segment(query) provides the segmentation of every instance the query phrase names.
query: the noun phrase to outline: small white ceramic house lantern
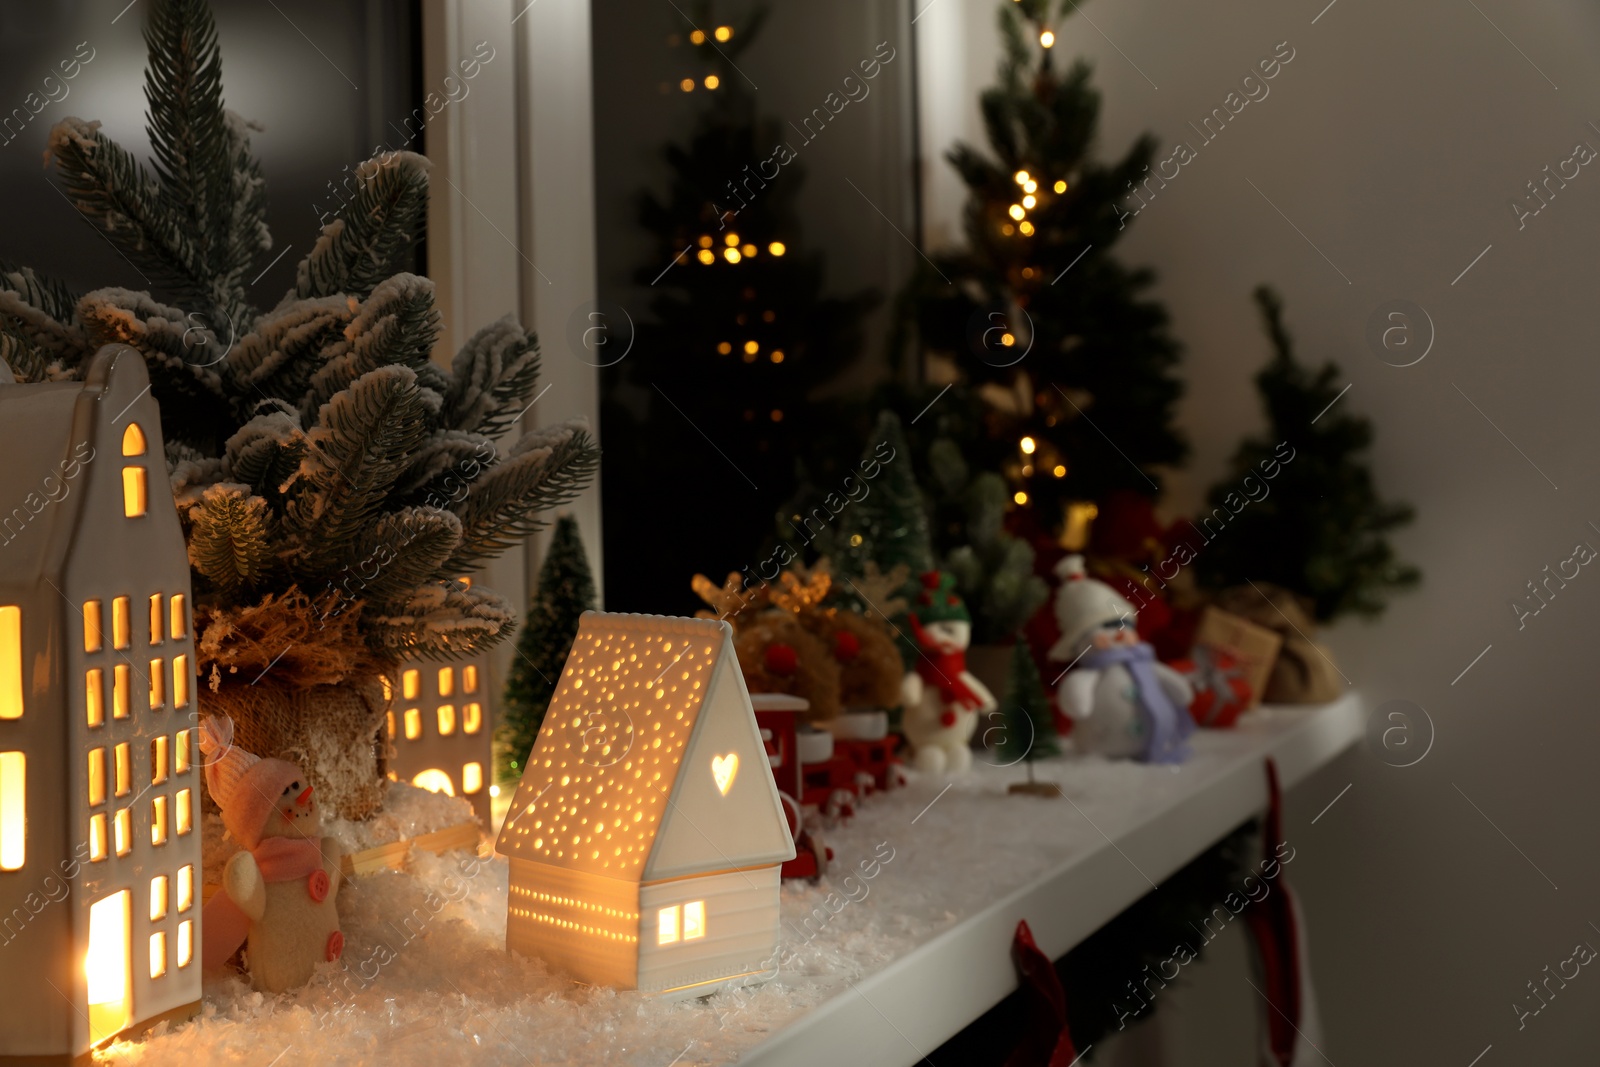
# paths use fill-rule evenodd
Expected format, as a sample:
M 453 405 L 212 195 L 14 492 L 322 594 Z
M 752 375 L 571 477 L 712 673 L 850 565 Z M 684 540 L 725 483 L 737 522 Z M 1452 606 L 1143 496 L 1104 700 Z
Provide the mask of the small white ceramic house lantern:
M 392 778 L 434 791 L 468 799 L 482 824 L 490 825 L 489 775 L 492 764 L 490 704 L 487 698 L 489 659 L 486 653 L 468 659 L 455 661 L 407 659 L 390 684 L 391 702 L 386 722 L 391 755 L 387 764 Z
M 192 1015 L 201 998 L 198 874 L 201 866 L 189 574 L 184 541 L 168 487 L 159 420 L 142 356 L 126 346 L 106 346 L 94 356 L 84 381 L 18 384 L 0 362 L 0 504 L 11 509 L 0 516 L 0 1059 L 72 1060 L 106 1039 L 159 1019 Z
M 510 861 L 508 948 L 543 958 L 586 983 L 679 996 L 701 996 L 734 981 L 750 980 L 770 967 L 778 937 L 780 865 L 796 853 L 725 621 L 586 612 L 496 846 Z

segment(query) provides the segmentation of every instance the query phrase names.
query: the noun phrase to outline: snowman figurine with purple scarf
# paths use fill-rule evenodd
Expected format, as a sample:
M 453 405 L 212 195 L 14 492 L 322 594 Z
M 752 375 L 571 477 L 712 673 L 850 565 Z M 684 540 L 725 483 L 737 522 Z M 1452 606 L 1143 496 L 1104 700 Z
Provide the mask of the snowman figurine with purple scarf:
M 1087 576 L 1082 555 L 1068 555 L 1055 569 L 1062 582 L 1056 594 L 1055 609 L 1062 637 L 1050 650 L 1050 657 L 1070 664 L 1055 693 L 1059 709 L 1075 722 L 1072 736 L 1078 749 L 1112 758 L 1131 758 L 1152 763 L 1179 764 L 1188 754 L 1187 739 L 1195 727 L 1188 708 L 1194 694 L 1190 683 L 1177 672 L 1156 660 L 1152 647 L 1138 638 L 1135 607 L 1108 585 Z

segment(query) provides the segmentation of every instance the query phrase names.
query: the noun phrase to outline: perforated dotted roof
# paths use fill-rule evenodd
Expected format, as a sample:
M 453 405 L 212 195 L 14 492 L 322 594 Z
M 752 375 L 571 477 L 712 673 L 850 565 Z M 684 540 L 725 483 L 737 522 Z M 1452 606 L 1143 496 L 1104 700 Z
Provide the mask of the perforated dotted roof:
M 716 620 L 586 612 L 496 845 L 499 853 L 611 878 L 638 880 L 664 817 L 684 752 L 699 719 L 719 656 L 733 656 L 728 624 Z

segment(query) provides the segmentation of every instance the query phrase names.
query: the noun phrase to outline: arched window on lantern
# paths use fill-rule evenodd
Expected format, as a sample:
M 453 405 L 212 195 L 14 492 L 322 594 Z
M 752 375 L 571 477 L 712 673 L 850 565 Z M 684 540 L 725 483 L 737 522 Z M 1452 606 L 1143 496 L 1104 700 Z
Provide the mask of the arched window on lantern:
M 124 512 L 127 517 L 144 516 L 147 508 L 147 483 L 145 466 L 136 464 L 123 466 Z M 123 435 L 122 450 L 123 457 L 144 456 L 147 447 L 145 436 L 137 423 L 130 423 Z

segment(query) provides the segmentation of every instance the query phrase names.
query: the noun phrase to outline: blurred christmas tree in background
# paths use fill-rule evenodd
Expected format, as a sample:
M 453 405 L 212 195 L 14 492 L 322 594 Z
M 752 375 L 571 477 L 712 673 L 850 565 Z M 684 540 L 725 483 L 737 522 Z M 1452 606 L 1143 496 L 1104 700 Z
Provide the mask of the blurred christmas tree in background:
M 1292 342 L 1283 322 L 1281 298 L 1265 285 L 1254 294 L 1274 349 L 1273 358 L 1255 378 L 1268 418 L 1268 433 L 1244 440 L 1235 454 L 1230 474 L 1211 489 L 1208 503 L 1230 518 L 1223 533 L 1197 553 L 1196 566 L 1203 582 L 1216 588 L 1253 581 L 1275 584 L 1305 597 L 1318 621 L 1326 623 L 1342 615 L 1376 616 L 1384 610 L 1386 593 L 1416 586 L 1421 571 L 1399 560 L 1384 535 L 1412 521 L 1412 507 L 1380 500 L 1369 468 L 1357 458 L 1372 445 L 1371 422 L 1332 405 L 1343 395 L 1339 366 L 1329 361 L 1314 372 L 1294 360 Z M 1239 496 L 1246 477 L 1274 472 L 1268 497 L 1242 504 Z
M 764 8 L 735 25 L 718 21 L 708 3 L 688 10 L 695 28 L 677 42 L 688 50 L 675 91 L 692 98 L 698 111 L 688 141 L 664 146 L 670 184 L 641 194 L 639 222 L 656 240 L 656 254 L 635 275 L 639 284 L 654 288 L 649 319 L 639 323 L 631 357 L 613 371 L 647 396 L 648 414 L 642 419 L 613 402 L 603 416 L 608 452 L 618 463 L 608 466 L 603 486 L 608 512 L 660 515 L 681 509 L 683 483 L 693 480 L 707 492 L 737 494 L 737 505 L 720 510 L 717 523 L 655 528 L 648 557 L 635 551 L 637 533 L 612 523 L 607 529 L 611 608 L 675 611 L 691 595 L 685 574 L 725 571 L 733 560 L 743 562 L 770 531 L 773 514 L 796 487 L 795 459 L 805 438 L 826 432 L 813 394 L 860 355 L 863 317 L 879 298 L 871 291 L 840 298 L 825 296 L 823 257 L 804 250 L 794 204 L 804 177 L 789 130 L 778 120 L 758 116 L 753 90 L 736 65 L 764 22 Z
M 1005 0 L 998 13 L 1004 48 L 998 83 L 979 98 L 990 154 L 963 143 L 947 153 L 970 192 L 965 221 L 968 248 L 934 257 L 934 269 L 923 271 L 907 304 L 932 372 L 961 379 L 989 404 L 981 433 L 959 443 L 973 467 L 1003 472 L 1017 506 L 1032 513 L 1013 521 L 1044 534 L 1066 529 L 1067 540 L 1081 544 L 1097 503 L 1121 488 L 1155 496 L 1160 490 L 1159 466 L 1182 463 L 1188 446 L 1171 421 L 1182 386 L 1172 373 L 1180 354 L 1161 304 L 1142 296 L 1154 280 L 1150 270 L 1126 268 L 1110 254 L 1127 221 L 1115 202 L 1146 177 L 1153 140 L 1142 136 L 1121 160 L 1107 167 L 1090 159 L 1101 105 L 1082 60 L 1062 74 L 1055 62 L 1053 21 L 1076 10 L 1073 0 Z

